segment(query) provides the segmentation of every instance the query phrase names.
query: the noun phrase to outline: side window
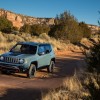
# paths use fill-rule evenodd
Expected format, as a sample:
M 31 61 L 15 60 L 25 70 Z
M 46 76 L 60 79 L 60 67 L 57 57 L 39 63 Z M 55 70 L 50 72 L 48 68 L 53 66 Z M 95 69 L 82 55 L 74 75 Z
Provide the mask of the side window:
M 15 46 L 11 49 L 11 51 L 18 52 L 19 52 L 21 47 L 23 46 L 19 44 Z
M 37 50 L 37 46 L 30 46 L 29 50 L 30 54 L 35 54 Z
M 44 46 L 39 46 L 38 53 L 43 53 L 44 52 L 45 54 L 45 50 Z
M 45 49 L 47 53 L 51 52 L 51 46 L 50 45 L 46 45 L 45 48 Z

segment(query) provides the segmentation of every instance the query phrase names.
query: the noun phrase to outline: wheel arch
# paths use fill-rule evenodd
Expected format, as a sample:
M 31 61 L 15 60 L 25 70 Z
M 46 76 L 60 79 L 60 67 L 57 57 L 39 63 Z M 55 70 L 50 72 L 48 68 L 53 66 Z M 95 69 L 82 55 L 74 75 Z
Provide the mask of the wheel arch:
M 36 66 L 36 71 L 38 67 L 38 62 L 37 61 L 34 61 L 30 63 L 33 64 Z
M 55 62 L 53 63 L 57 62 L 55 60 L 57 59 L 53 58 L 50 60 Z

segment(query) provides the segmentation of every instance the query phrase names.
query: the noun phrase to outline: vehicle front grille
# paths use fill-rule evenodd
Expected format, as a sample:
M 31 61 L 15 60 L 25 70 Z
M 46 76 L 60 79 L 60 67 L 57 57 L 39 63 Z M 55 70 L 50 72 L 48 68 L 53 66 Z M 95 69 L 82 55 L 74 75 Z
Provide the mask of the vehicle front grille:
M 3 59 L 4 62 L 13 63 L 19 63 L 19 59 L 17 58 L 8 57 L 4 57 L 4 61 Z

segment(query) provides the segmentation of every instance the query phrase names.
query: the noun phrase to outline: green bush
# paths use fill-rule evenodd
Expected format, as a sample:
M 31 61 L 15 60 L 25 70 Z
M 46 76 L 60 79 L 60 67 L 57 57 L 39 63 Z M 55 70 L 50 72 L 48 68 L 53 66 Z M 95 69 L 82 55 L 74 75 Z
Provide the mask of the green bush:
M 92 72 L 96 72 L 100 73 L 100 42 L 96 44 L 90 49 L 90 53 L 88 57 L 88 55 L 86 55 L 86 59 L 88 66 L 89 71 Z
M 86 55 L 86 61 L 88 66 L 88 70 L 87 71 L 89 74 L 90 80 L 89 78 L 89 83 L 85 85 L 86 87 L 89 91 L 91 95 L 90 99 L 93 100 L 100 100 L 100 42 L 96 44 L 90 49 L 90 54 Z
M 65 12 L 61 14 L 55 18 L 55 24 L 52 28 L 51 26 L 51 30 L 49 31 L 49 35 L 56 38 L 56 39 L 60 39 L 66 41 L 66 40 L 70 40 L 70 42 L 75 43 L 79 42 L 82 38 L 83 36 L 80 29 L 79 24 L 75 17 L 74 16 L 70 14 L 70 12 L 65 11 Z
M 38 36 L 42 33 L 47 33 L 47 35 L 50 29 L 51 28 L 47 25 L 43 25 L 39 24 L 33 25 L 26 24 L 20 28 L 20 32 L 31 33 L 29 34 Z
M 91 29 L 87 26 L 88 25 L 83 22 L 81 22 L 80 21 L 79 26 L 82 32 L 84 38 L 89 38 L 91 35 Z
M 20 32 L 30 33 L 31 30 L 31 26 L 27 24 L 25 24 L 20 28 Z
M 12 29 L 14 31 L 18 31 L 19 29 L 18 28 L 13 26 Z
M 13 26 L 12 22 L 7 19 L 4 17 L 0 17 L 0 31 L 7 33 L 11 32 Z

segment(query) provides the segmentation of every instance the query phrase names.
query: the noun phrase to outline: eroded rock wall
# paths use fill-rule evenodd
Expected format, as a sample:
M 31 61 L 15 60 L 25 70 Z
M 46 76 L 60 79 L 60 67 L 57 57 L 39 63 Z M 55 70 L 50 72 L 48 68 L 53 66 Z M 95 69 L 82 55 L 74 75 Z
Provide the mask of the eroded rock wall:
M 14 13 L 3 9 L 0 9 L 0 16 L 2 16 L 6 18 L 12 22 L 14 24 L 12 25 L 19 28 L 25 24 L 31 24 L 29 25 L 36 24 L 42 24 L 53 25 L 54 23 L 54 18 L 38 18 L 27 16 L 26 16 L 19 14 Z

